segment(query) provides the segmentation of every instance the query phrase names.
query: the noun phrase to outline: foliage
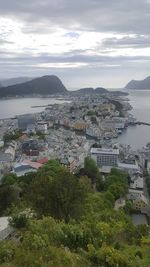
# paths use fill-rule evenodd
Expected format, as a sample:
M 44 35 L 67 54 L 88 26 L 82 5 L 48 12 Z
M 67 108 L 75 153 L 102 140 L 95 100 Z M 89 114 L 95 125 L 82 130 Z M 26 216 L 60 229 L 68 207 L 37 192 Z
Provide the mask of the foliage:
M 99 125 L 98 124 L 96 117 L 97 116 L 93 116 L 90 118 L 92 123 L 93 124 Z
M 84 163 L 84 171 L 85 175 L 87 175 L 91 180 L 92 184 L 96 184 L 97 177 L 99 173 L 98 167 L 97 166 L 94 160 L 89 157 L 86 157 Z
M 16 183 L 17 182 L 17 178 L 16 174 L 12 173 L 9 173 L 5 175 L 4 176 L 2 179 L 2 184 L 7 185 L 12 185 Z
M 2 216 L 6 212 L 7 208 L 11 207 L 12 204 L 17 204 L 18 198 L 19 200 L 20 188 L 18 186 L 12 185 L 8 186 L 10 185 L 1 185 L 0 188 L 0 215 Z
M 94 110 L 90 110 L 87 112 L 87 116 L 92 116 L 96 115 L 96 112 Z
M 45 134 L 40 131 L 37 131 L 36 134 L 40 140 L 45 140 Z
M 103 146 L 99 143 L 95 143 L 91 146 L 94 148 L 101 148 Z
M 16 130 L 13 132 L 5 133 L 3 137 L 4 143 L 10 142 L 10 141 L 19 139 L 21 136 L 22 135 L 22 131 L 20 130 Z
M 27 212 L 20 212 L 22 213 L 15 214 L 11 217 L 10 221 L 10 225 L 15 228 L 19 228 L 18 229 L 26 227 L 28 221 L 28 217 L 26 213 Z
M 83 205 L 85 196 L 86 195 L 85 184 L 78 179 L 73 175 L 65 168 L 59 165 L 59 163 L 51 161 L 43 167 L 37 174 L 37 177 L 31 183 L 29 187 L 29 191 L 26 197 L 39 215 L 39 216 L 46 215 L 50 215 L 59 219 L 63 219 L 68 222 L 70 218 L 78 218 L 82 210 Z
M 128 175 L 127 173 L 116 169 L 112 169 L 110 174 L 106 177 L 105 184 L 105 189 L 110 191 L 113 195 L 115 199 L 117 199 L 126 195 L 128 190 Z
M 130 203 L 127 202 L 124 209 L 114 210 L 115 199 L 125 194 L 128 187 L 128 178 L 126 173 L 119 170 L 113 169 L 110 174 L 106 176 L 103 182 L 103 190 L 100 185 L 100 192 L 92 189 L 91 182 L 95 181 L 100 176 L 99 171 L 92 160 L 87 157 L 85 164 L 84 175 L 75 176 L 70 173 L 56 161 L 52 160 L 38 170 L 39 171 L 26 177 L 6 176 L 0 188 L 0 203 L 4 212 L 4 207 L 9 207 L 9 212 L 12 217 L 11 224 L 16 228 L 16 234 L 19 238 L 14 238 L 13 241 L 0 241 L 0 263 L 2 267 L 56 267 L 75 267 L 79 266 L 84 267 L 140 267 L 150 267 L 150 262 L 149 248 L 150 242 L 150 230 L 149 226 L 142 225 L 138 226 L 134 226 L 129 216 L 130 208 Z M 13 187 L 19 187 L 22 191 L 19 203 L 14 200 L 10 193 Z M 4 198 L 7 204 L 4 205 Z M 32 212 L 33 207 L 36 212 Z

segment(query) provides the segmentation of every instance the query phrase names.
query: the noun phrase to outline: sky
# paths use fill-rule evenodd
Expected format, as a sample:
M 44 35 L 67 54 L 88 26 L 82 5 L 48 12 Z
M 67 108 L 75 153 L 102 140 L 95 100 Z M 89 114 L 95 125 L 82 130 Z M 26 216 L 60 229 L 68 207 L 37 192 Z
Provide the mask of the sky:
M 95 87 L 102 86 L 108 88 L 123 88 L 131 79 L 143 79 L 150 75 L 150 0 L 54 0 L 27 0 L 23 1 L 19 0 L 0 0 L 0 79 L 24 76 L 31 77 L 37 77 L 45 75 L 57 75 L 69 90 L 85 87 Z

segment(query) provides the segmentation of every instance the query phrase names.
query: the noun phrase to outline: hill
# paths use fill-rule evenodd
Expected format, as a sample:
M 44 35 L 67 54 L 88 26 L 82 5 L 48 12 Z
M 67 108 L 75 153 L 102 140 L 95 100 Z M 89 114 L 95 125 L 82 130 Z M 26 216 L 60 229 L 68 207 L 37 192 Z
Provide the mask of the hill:
M 150 76 L 148 77 L 143 80 L 133 80 L 128 83 L 125 87 L 126 89 L 130 89 L 145 90 L 150 89 Z
M 78 90 L 74 91 L 73 92 L 73 93 L 78 94 L 83 94 L 81 95 L 90 94 L 103 94 L 108 93 L 110 92 L 106 89 L 101 87 L 96 88 L 96 89 L 89 87 L 87 88 L 82 88 Z
M 18 84 L 24 83 L 29 81 L 33 79 L 34 78 L 28 77 L 17 77 L 8 79 L 0 80 L 1 87 L 5 87 Z
M 45 76 L 38 78 L 36 78 L 27 82 L 23 83 L 0 88 L 0 97 L 12 97 L 17 95 L 20 96 L 38 94 L 42 95 L 57 94 L 63 94 L 67 92 L 67 90 L 61 81 L 57 76 L 52 75 L 50 76 Z

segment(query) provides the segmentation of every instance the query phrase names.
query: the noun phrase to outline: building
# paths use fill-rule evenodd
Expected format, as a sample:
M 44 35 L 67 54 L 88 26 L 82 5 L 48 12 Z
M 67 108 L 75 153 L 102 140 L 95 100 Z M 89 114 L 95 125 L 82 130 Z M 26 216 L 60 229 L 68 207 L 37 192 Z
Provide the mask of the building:
M 41 164 L 37 162 L 33 162 L 28 160 L 29 161 L 25 161 L 18 163 L 15 164 L 13 170 L 13 174 L 14 172 L 17 176 L 18 177 L 19 177 L 31 172 L 36 172 L 41 166 L 42 168 L 42 164 Z
M 127 161 L 127 160 L 123 162 L 119 162 L 118 164 L 118 168 L 127 172 L 131 175 L 135 173 L 137 173 L 141 170 L 140 169 L 136 161 Z
M 29 156 L 38 156 L 39 154 L 39 146 L 37 140 L 34 140 L 30 139 L 30 140 L 23 142 L 22 147 L 22 153 L 23 153 Z
M 130 188 L 140 190 L 141 188 L 141 191 L 144 187 L 144 182 L 143 177 L 138 176 L 138 177 L 133 178 L 135 177 L 132 178 L 131 176 L 131 181 Z
M 17 143 L 14 141 L 12 141 L 9 145 L 9 146 L 5 151 L 5 153 L 10 155 L 12 160 L 14 160 L 17 146 Z
M 133 200 L 135 200 L 141 198 L 143 194 L 143 190 L 141 190 L 129 189 L 128 198 L 128 199 Z
M 135 200 L 133 200 L 133 209 L 138 211 L 142 211 L 140 212 L 144 211 L 144 209 L 148 206 L 148 202 L 147 198 L 143 195 Z
M 25 130 L 27 129 L 28 125 L 32 125 L 35 124 L 35 118 L 33 114 L 25 114 L 27 115 L 22 115 L 18 116 L 18 128 L 24 131 Z
M 98 167 L 102 168 L 104 166 L 116 167 L 118 166 L 118 162 L 119 150 L 117 149 L 112 149 L 96 148 L 91 148 L 91 156 L 96 163 Z
M 37 130 L 38 131 L 39 131 L 45 134 L 48 132 L 48 123 L 43 121 L 38 121 L 37 124 L 37 128 L 36 126 Z
M 87 125 L 86 123 L 82 122 L 77 122 L 73 125 L 73 129 L 77 131 L 86 131 Z
M 0 147 L 1 149 L 4 145 L 4 141 L 2 140 L 0 140 Z
M 64 166 L 67 167 L 69 171 L 73 173 L 74 172 L 75 172 L 77 165 L 77 163 L 75 159 L 76 158 L 70 157 L 63 159 L 59 162 Z
M 13 229 L 9 224 L 9 218 L 7 217 L 0 217 L 0 240 L 3 240 L 7 238 L 12 234 L 14 230 Z

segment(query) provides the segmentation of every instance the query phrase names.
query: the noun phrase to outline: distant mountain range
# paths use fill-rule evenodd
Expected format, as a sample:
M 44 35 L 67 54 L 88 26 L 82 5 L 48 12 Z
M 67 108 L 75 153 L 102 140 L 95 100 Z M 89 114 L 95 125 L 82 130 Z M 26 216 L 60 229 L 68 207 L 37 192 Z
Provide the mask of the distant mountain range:
M 145 90 L 149 89 L 150 91 L 150 76 L 148 77 L 143 80 L 132 80 L 124 87 L 127 89 L 134 89 L 141 90 Z
M 109 91 L 106 89 L 102 87 L 98 87 L 95 89 L 90 87 L 88 88 L 84 88 L 74 91 L 68 91 L 61 81 L 57 76 L 53 75 L 48 75 L 43 77 L 35 78 L 33 79 L 28 77 L 24 77 L 14 78 L 6 80 L 1 80 L 0 83 L 0 98 L 5 97 L 27 96 L 38 95 L 44 95 L 67 94 L 76 95 L 105 94 L 121 95 L 125 95 L 128 93 L 116 91 Z

